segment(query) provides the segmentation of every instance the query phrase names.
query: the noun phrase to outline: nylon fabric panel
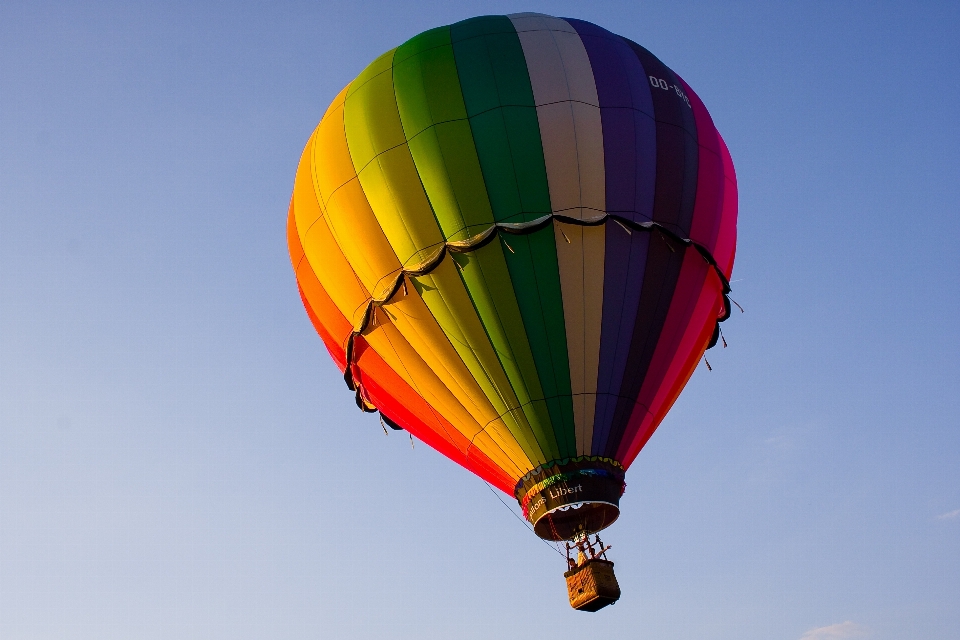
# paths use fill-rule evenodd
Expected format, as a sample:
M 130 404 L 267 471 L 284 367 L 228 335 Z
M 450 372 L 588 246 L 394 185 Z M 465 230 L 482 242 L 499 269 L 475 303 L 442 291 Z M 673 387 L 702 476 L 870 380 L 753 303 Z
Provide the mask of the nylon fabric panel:
M 487 228 L 493 219 L 461 93 L 448 27 L 425 32 L 399 47 L 394 67 L 394 86 L 400 119 L 410 150 L 444 236 L 448 240 L 463 240 Z
M 466 439 L 473 440 L 478 447 L 492 458 L 497 459 L 501 467 L 519 473 L 530 461 L 516 445 L 512 437 L 506 437 L 503 429 L 490 429 L 480 435 L 481 427 L 450 394 L 446 385 L 432 380 L 432 372 L 396 329 L 393 323 L 379 322 L 374 330 L 366 332 L 363 337 L 394 370 L 407 375 L 407 382 L 416 387 L 415 377 L 421 382 L 420 388 L 426 388 L 429 396 L 445 415 L 456 420 Z M 350 268 L 328 228 L 322 221 L 312 227 L 303 246 L 308 260 L 311 252 L 323 257 L 320 271 L 313 262 L 310 272 L 320 274 L 324 281 L 318 280 L 318 286 L 328 291 L 331 284 L 338 285 L 337 279 Z M 306 285 L 310 280 L 298 272 L 308 297 L 311 291 Z
M 690 341 L 706 331 L 711 335 L 717 318 L 702 305 L 696 306 L 695 300 L 704 288 L 706 278 L 715 276 L 703 260 L 689 251 L 654 355 L 648 370 L 617 455 L 625 456 L 636 441 L 647 439 L 660 422 L 649 422 L 650 418 L 660 414 L 657 404 L 668 394 L 676 398 L 691 372 L 686 372 L 682 378 L 681 388 L 672 389 L 675 377 L 680 374 L 677 365 L 689 358 L 692 347 Z M 713 238 L 719 226 L 722 201 L 722 167 L 719 155 L 715 127 L 699 99 L 682 80 L 678 79 L 689 99 L 696 122 L 698 137 L 697 187 L 690 236 L 711 250 Z M 690 275 L 691 264 L 703 271 L 703 277 L 694 277 Z M 693 364 L 694 368 L 702 353 L 702 348 Z M 681 344 L 681 338 L 689 341 Z
M 346 367 L 345 358 L 345 353 L 337 344 L 335 340 L 313 311 L 303 292 L 302 288 L 298 284 L 298 291 L 300 295 L 302 303 L 315 330 L 318 334 L 332 360 L 338 368 L 343 373 Z
M 724 171 L 717 131 L 710 116 L 699 97 L 681 77 L 680 81 L 691 102 L 697 127 L 699 149 L 697 194 L 690 234 L 690 238 L 706 247 L 711 253 L 714 251 L 722 217 L 724 180 Z
M 567 19 L 581 38 L 593 69 L 602 122 L 605 175 L 606 210 L 639 222 L 652 220 L 656 172 L 656 132 L 649 81 L 637 56 L 622 38 L 588 22 Z M 610 431 L 626 369 L 628 352 L 637 314 L 650 237 L 647 233 L 634 234 L 620 225 L 607 223 L 604 277 L 603 309 L 595 422 L 591 452 L 599 453 L 601 439 Z
M 348 154 L 330 152 L 331 145 L 336 145 L 339 139 L 343 137 L 343 104 L 350 85 L 348 85 L 341 90 L 328 107 L 323 117 L 314 132 L 315 140 L 311 157 L 311 177 L 316 190 L 316 195 L 321 207 L 325 208 L 330 195 L 349 181 L 356 179 L 356 172 Z
M 314 295 L 312 303 L 308 298 L 308 294 L 299 280 L 302 276 L 306 281 L 307 276 L 300 273 L 301 268 L 305 271 L 310 271 L 309 266 L 304 258 L 298 262 L 295 269 L 298 279 L 298 290 L 312 323 L 316 329 L 335 364 L 342 373 L 346 368 L 345 350 L 340 339 L 345 335 L 349 335 L 350 329 L 349 324 L 324 291 L 322 296 Z M 346 333 L 338 331 L 344 327 L 346 328 Z
M 698 258 L 688 254 L 659 343 L 618 454 L 632 461 L 670 408 L 697 365 L 713 332 L 716 320 L 724 309 L 719 278 Z M 690 236 L 712 251 L 717 233 L 720 228 L 724 186 L 722 161 L 719 154 L 719 139 L 712 120 L 696 94 L 683 81 L 678 79 L 689 99 L 696 122 L 699 149 L 697 190 Z M 691 278 L 690 269 L 694 266 L 705 271 L 703 278 Z M 691 302 L 692 297 L 697 297 L 696 303 Z
M 687 328 L 687 332 L 666 376 L 665 381 L 653 402 L 651 409 L 643 418 L 644 422 L 637 430 L 631 443 L 625 448 L 622 460 L 626 469 L 631 464 L 674 404 L 700 362 L 714 330 L 711 322 L 700 323 L 693 321 Z M 695 317 L 715 317 L 722 309 L 722 288 L 717 278 L 709 277 L 705 287 L 700 296 L 695 313 Z
M 559 458 L 571 457 L 578 454 L 566 334 L 553 227 L 548 227 L 529 235 L 503 238 L 502 243 L 510 248 L 506 254 L 509 277 L 517 294 L 517 299 L 523 324 L 533 354 L 545 400 L 559 448 Z
M 648 76 L 656 123 L 657 149 L 657 171 L 654 202 L 655 220 L 665 225 L 682 237 L 689 237 L 696 195 L 699 151 L 698 134 L 693 109 L 681 95 L 683 84 L 679 78 L 657 58 L 643 47 L 623 37 L 634 52 Z M 656 80 L 657 87 L 652 87 Z
M 526 222 L 551 212 L 548 188 L 535 106 L 520 42 L 511 22 L 506 17 L 483 17 L 457 23 L 450 29 L 463 98 L 494 218 L 497 222 Z M 552 231 L 542 230 L 531 235 L 505 237 L 502 241 L 507 250 L 503 252 L 549 414 L 561 457 L 575 455 L 576 447 L 562 302 L 555 244 Z
M 394 70 L 394 85 L 400 117 L 411 153 L 440 227 L 448 240 L 461 239 L 488 228 L 494 221 L 461 92 L 453 50 L 449 42 L 449 28 L 431 30 L 407 42 L 398 49 Z M 546 456 L 551 459 L 561 456 L 534 362 L 501 246 L 493 242 L 474 252 L 454 255 L 463 282 L 527 421 L 531 425 Z
M 463 95 L 495 218 L 499 222 L 523 222 L 532 220 L 552 211 L 535 102 L 522 47 L 513 25 L 507 17 L 498 16 L 472 19 L 453 25 L 451 31 Z
M 357 358 L 360 375 L 370 398 L 387 415 L 396 421 L 410 433 L 431 447 L 490 483 L 510 491 L 512 474 L 506 472 L 495 465 L 476 448 L 470 448 L 470 442 L 455 430 L 439 415 L 387 365 L 381 360 L 376 352 L 361 345 Z M 424 419 L 429 416 L 430 423 Z
M 615 455 L 630 417 L 667 315 L 682 263 L 684 254 L 681 247 L 671 247 L 663 236 L 654 232 L 649 241 L 640 297 L 624 374 L 610 431 L 601 435 L 599 444 L 600 455 L 609 457 Z
M 461 403 L 451 389 L 464 384 L 466 379 L 439 378 L 426 360 L 419 357 L 421 352 L 409 346 L 402 333 L 395 334 L 390 330 L 393 325 L 407 325 L 409 321 L 398 321 L 400 315 L 389 305 L 378 312 L 383 314 L 383 319 L 377 322 L 382 325 L 392 351 L 387 353 L 390 358 L 392 368 L 396 371 L 433 406 L 438 407 L 438 414 L 449 420 L 463 437 L 464 451 L 468 453 L 474 447 L 498 463 L 499 467 L 512 474 L 524 474 L 531 462 L 504 423 L 496 417 L 484 423 L 477 421 Z
M 319 191 L 327 203 L 327 219 L 331 230 L 345 256 L 369 291 L 379 298 L 383 296 L 400 268 L 400 262 L 386 238 L 362 190 L 351 162 L 342 121 L 342 105 L 326 115 L 318 130 L 318 144 L 322 143 L 323 153 L 314 154 Z M 429 312 L 417 296 L 397 296 L 390 306 L 394 307 L 395 324 L 415 349 L 429 361 L 431 370 L 439 374 L 464 406 L 483 424 L 495 419 L 496 413 L 437 324 L 425 320 L 430 318 Z M 328 189 L 341 180 L 327 181 L 323 177 L 345 164 L 349 164 L 349 171 L 341 171 L 339 176 L 349 178 L 333 192 Z M 420 318 L 421 322 L 410 322 L 410 318 Z
M 602 304 L 603 316 L 599 356 L 597 393 L 593 434 L 590 453 L 598 456 L 602 450 L 601 439 L 610 432 L 620 397 L 619 393 L 626 373 L 630 345 L 633 338 L 641 295 L 651 234 L 637 232 L 629 233 L 615 223 L 606 223 L 605 228 L 606 237 L 605 254 L 605 275 Z
M 445 241 L 434 217 L 406 142 L 393 91 L 392 67 L 370 79 L 360 88 L 349 92 L 345 102 L 344 122 L 350 155 L 367 198 L 385 234 L 405 268 L 409 268 L 428 261 Z
M 698 157 L 697 131 L 693 111 L 684 98 L 680 81 L 666 66 L 644 48 L 623 37 L 634 52 L 648 77 L 656 124 L 656 175 L 653 208 L 653 220 L 666 226 L 682 237 L 688 237 L 697 193 Z M 672 246 L 665 236 L 657 235 L 659 239 L 652 238 L 645 268 L 645 275 L 626 367 L 617 405 L 609 432 L 602 436 L 600 444 L 606 455 L 615 455 L 634 409 L 632 399 L 638 397 L 663 329 L 680 272 L 684 250 L 682 246 Z
M 403 138 L 398 126 L 391 127 L 393 120 L 387 120 L 382 127 L 366 127 L 366 122 L 362 120 L 344 124 L 355 129 L 350 144 L 354 167 L 358 171 L 369 163 L 379 154 L 380 150 L 387 149 L 402 143 Z M 378 83 L 391 82 L 393 59 L 397 48 L 395 48 L 384 53 L 362 71 L 358 77 L 348 85 L 346 97 L 351 97 L 355 101 L 366 103 L 367 109 L 354 109 L 356 115 L 371 117 L 371 126 L 376 123 L 377 105 L 373 97 L 378 94 L 366 85 L 373 80 Z
M 589 22 L 567 19 L 580 36 L 592 66 L 602 120 L 606 209 L 607 213 L 618 213 L 639 222 L 652 220 L 653 198 L 656 174 L 656 131 L 650 85 L 642 65 L 630 46 L 620 37 Z
M 560 19 L 534 14 L 519 14 L 510 17 L 518 33 L 524 54 L 537 108 L 553 211 L 583 219 L 593 217 L 606 210 L 602 128 L 597 93 L 589 58 L 577 33 L 568 23 Z
M 469 416 L 465 416 L 461 406 L 443 395 L 444 386 L 433 384 L 433 389 L 440 388 L 440 402 L 433 404 L 451 418 L 462 420 L 460 430 L 464 453 L 470 448 L 469 441 L 473 441 L 475 447 L 497 462 L 498 466 L 510 473 L 520 473 L 529 462 L 511 439 L 506 440 L 506 448 L 485 433 L 477 435 L 481 428 Z M 302 295 L 317 312 L 318 320 L 327 327 L 330 334 L 338 339 L 337 350 L 342 352 L 352 328 L 346 318 L 340 313 L 310 265 L 305 254 L 296 267 L 296 274 Z M 408 349 L 404 357 L 399 357 L 397 346 L 402 350 L 405 346 L 402 337 L 396 334 L 392 326 L 381 323 L 379 329 L 364 337 L 374 349 L 379 348 L 392 370 L 406 373 L 410 365 L 421 370 L 420 379 L 429 381 L 429 370 L 425 374 L 417 353 Z M 288 229 L 288 241 L 295 253 L 304 253 L 295 225 L 294 215 L 290 216 L 291 223 Z M 327 254 L 331 259 L 344 258 L 333 248 Z M 345 356 L 339 353 L 334 360 L 345 361 Z
M 709 325 L 712 332 L 716 319 L 716 314 L 703 314 L 698 318 L 693 318 L 708 275 L 716 280 L 716 274 L 700 254 L 693 250 L 685 251 L 680 275 L 672 297 L 670 307 L 639 393 L 629 422 L 624 432 L 617 454 L 622 456 L 635 436 L 643 415 L 649 411 L 655 413 L 654 400 L 660 390 L 671 385 L 665 378 L 668 370 L 680 350 L 681 342 L 686 330 L 693 322 L 697 323 L 696 332 L 705 325 Z M 709 310 L 715 311 L 716 306 L 712 305 Z
M 312 156 L 314 184 L 322 206 L 326 209 L 330 229 L 348 261 L 367 290 L 376 298 L 383 297 L 393 282 L 393 277 L 401 270 L 401 264 L 375 218 L 360 184 L 347 147 L 343 121 L 345 90 L 333 103 L 318 127 Z
M 725 186 L 723 192 L 724 199 L 721 225 L 716 244 L 714 256 L 722 270 L 729 280 L 732 276 L 732 271 L 736 250 L 738 205 L 737 181 L 733 163 L 726 145 L 718 132 L 718 139 L 721 146 L 721 156 L 723 161 Z
M 517 480 L 476 448 L 470 449 L 469 444 L 462 436 L 459 441 L 449 434 L 459 435 L 443 417 L 438 415 L 413 389 L 409 387 L 370 349 L 364 349 L 354 365 L 359 369 L 361 378 L 370 372 L 370 380 L 364 380 L 378 406 L 389 415 L 399 417 L 407 430 L 442 454 L 509 494 Z M 303 271 L 298 270 L 298 288 L 308 316 L 330 352 L 335 362 L 345 362 L 345 353 L 315 312 L 314 307 L 319 299 L 320 306 L 335 309 L 308 265 Z M 349 326 L 344 317 L 334 318 L 334 314 L 326 314 L 327 322 L 343 325 L 349 334 Z M 374 379 L 385 381 L 396 396 L 386 392 Z M 436 426 L 432 428 L 417 416 L 430 416 Z M 310 293 L 305 292 L 304 285 Z
M 308 141 L 299 165 L 292 198 L 294 217 L 305 256 L 313 271 L 323 275 L 327 292 L 339 310 L 353 327 L 360 326 L 369 294 L 345 259 L 327 227 L 312 181 L 310 159 L 317 132 Z
M 545 434 L 535 434 L 529 424 L 495 352 L 473 308 L 473 304 L 463 285 L 458 269 L 450 259 L 445 259 L 430 276 L 414 278 L 414 286 L 433 315 L 440 323 L 451 342 L 491 402 L 498 415 L 508 427 L 534 467 L 547 461 L 537 435 L 546 440 Z M 473 318 L 465 317 L 465 308 L 473 314 Z
M 396 355 L 390 366 L 403 375 L 407 382 L 454 423 L 470 439 L 476 438 L 483 425 L 487 425 L 488 437 L 518 468 L 529 464 L 529 460 L 520 449 L 465 365 L 418 295 L 395 295 L 391 303 L 382 309 L 379 318 L 396 326 L 402 336 L 389 340 Z M 381 298 L 387 292 L 400 268 L 400 264 L 366 199 L 352 166 L 343 127 L 343 103 L 327 113 L 317 130 L 317 144 L 324 152 L 313 154 L 320 196 L 327 201 L 326 222 L 335 241 L 367 290 Z M 345 179 L 331 194 L 326 190 Z M 339 177 L 335 180 L 325 179 L 332 174 Z M 350 163 L 349 172 L 342 167 Z
M 511 277 L 505 261 L 500 243 L 491 243 L 468 255 L 460 254 L 451 257 L 457 264 L 475 307 L 479 311 L 488 335 L 495 348 L 528 421 L 534 427 L 546 455 L 551 459 L 569 456 L 570 452 L 560 448 L 538 375 L 515 294 L 511 284 Z M 544 438 L 538 436 L 542 431 Z
M 321 306 L 319 313 L 323 313 L 333 328 L 329 329 L 322 323 L 317 314 L 310 306 L 299 280 L 301 267 L 306 270 L 310 270 L 297 234 L 292 202 L 291 202 L 287 223 L 287 236 L 293 269 L 298 281 L 298 289 L 302 301 L 309 312 L 309 316 L 322 341 L 335 364 L 341 373 L 345 371 L 346 363 L 344 347 L 335 336 L 348 336 L 352 328 L 343 316 L 336 310 L 328 296 L 325 296 L 325 307 Z M 339 324 L 333 322 L 333 319 L 339 320 Z M 330 309 L 336 312 L 331 314 Z
M 605 188 L 602 126 L 596 89 L 588 56 L 575 30 L 563 20 L 534 14 L 519 14 L 510 17 L 517 31 L 527 66 L 537 112 L 553 212 L 585 220 L 601 214 L 605 211 Z M 604 234 L 600 228 L 572 227 L 568 230 L 555 225 L 571 384 L 579 455 L 590 453 L 593 437 L 602 317 Z
M 603 286 L 588 286 L 603 279 L 603 257 L 605 245 L 605 230 L 604 226 L 588 227 L 554 223 L 558 252 L 561 283 L 565 285 L 563 297 L 564 315 L 567 328 L 567 339 L 573 397 L 574 418 L 577 429 L 578 455 L 589 455 L 592 450 L 600 349 L 600 316 L 603 306 Z
M 443 237 L 422 185 L 404 136 L 393 88 L 392 74 L 384 72 L 372 78 L 356 91 L 349 92 L 345 102 L 345 122 L 348 145 L 364 191 L 385 234 L 398 256 L 410 256 L 403 264 L 410 269 L 424 263 L 440 250 Z M 549 440 L 544 432 L 536 433 L 524 414 L 456 269 L 451 260 L 445 260 L 430 274 L 413 278 L 414 286 L 468 368 L 533 464 L 542 464 Z M 363 167 L 353 151 L 355 137 L 361 150 L 372 147 L 377 156 Z M 370 133 L 381 128 L 389 133 Z

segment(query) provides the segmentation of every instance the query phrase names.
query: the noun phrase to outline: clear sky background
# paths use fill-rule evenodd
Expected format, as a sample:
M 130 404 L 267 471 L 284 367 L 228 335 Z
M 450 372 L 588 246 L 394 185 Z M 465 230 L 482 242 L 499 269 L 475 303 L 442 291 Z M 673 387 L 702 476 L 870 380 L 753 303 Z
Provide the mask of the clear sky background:
M 7 639 L 431 639 L 598 638 L 774 640 L 956 640 L 960 633 L 960 4 L 949 2 L 510 2 L 383 1 L 276 3 L 5 2 L 0 3 L 0 637 Z M 723 325 L 730 348 L 710 351 L 712 373 L 702 366 L 628 474 L 622 519 L 606 533 L 624 595 L 617 605 L 591 615 L 569 609 L 559 555 L 524 528 L 482 482 L 401 433 L 385 437 L 375 417 L 360 414 L 301 307 L 285 244 L 285 217 L 299 154 L 331 98 L 374 57 L 423 30 L 479 14 L 526 11 L 585 18 L 642 43 L 688 81 L 704 100 L 731 149 L 740 184 L 740 240 L 732 296 L 747 310 Z

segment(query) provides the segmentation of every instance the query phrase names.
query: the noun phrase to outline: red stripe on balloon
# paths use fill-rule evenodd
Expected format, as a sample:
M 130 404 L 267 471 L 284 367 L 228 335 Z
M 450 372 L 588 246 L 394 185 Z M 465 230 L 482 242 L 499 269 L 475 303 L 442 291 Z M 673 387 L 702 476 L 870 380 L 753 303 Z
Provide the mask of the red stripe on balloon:
M 626 440 L 620 452 L 624 466 L 629 467 L 677 399 L 691 376 L 696 369 L 713 332 L 716 318 L 723 311 L 722 288 L 718 278 L 709 274 L 706 283 L 701 291 L 690 322 L 656 393 L 648 408 L 642 414 L 634 417 L 642 422 L 637 427 L 632 438 Z
M 516 480 L 494 463 L 479 449 L 471 448 L 469 440 L 440 415 L 413 389 L 361 338 L 355 342 L 355 380 L 362 385 L 370 401 L 411 434 L 440 453 L 511 496 Z M 345 370 L 345 343 L 353 328 L 330 298 L 305 259 L 292 212 L 288 219 L 288 240 L 291 256 L 301 256 L 295 270 L 302 301 L 311 321 L 340 370 Z M 433 416 L 437 423 L 437 428 L 431 428 L 420 416 Z
M 682 341 L 684 334 L 694 317 L 697 302 L 707 277 L 711 275 L 712 269 L 696 251 L 688 250 L 685 255 L 671 302 L 655 349 L 628 422 L 616 453 L 619 460 L 635 438 L 653 404 L 658 391 L 671 382 L 665 379 L 666 375 Z M 700 322 L 706 321 L 701 317 Z

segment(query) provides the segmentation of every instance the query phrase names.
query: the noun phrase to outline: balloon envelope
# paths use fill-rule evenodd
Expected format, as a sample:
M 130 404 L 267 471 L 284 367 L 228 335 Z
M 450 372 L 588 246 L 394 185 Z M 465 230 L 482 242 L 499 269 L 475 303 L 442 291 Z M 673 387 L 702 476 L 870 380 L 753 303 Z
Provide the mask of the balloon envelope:
M 307 144 L 298 168 L 288 221 L 288 241 L 301 296 L 313 324 L 363 410 L 380 412 L 390 426 L 404 429 L 496 487 L 517 497 L 539 536 L 557 539 L 604 528 L 617 517 L 624 473 L 669 410 L 729 313 L 728 284 L 735 253 L 737 204 L 736 179 L 728 151 L 700 99 L 682 79 L 641 46 L 587 22 L 533 14 L 475 18 L 422 33 L 376 59 L 334 99 Z

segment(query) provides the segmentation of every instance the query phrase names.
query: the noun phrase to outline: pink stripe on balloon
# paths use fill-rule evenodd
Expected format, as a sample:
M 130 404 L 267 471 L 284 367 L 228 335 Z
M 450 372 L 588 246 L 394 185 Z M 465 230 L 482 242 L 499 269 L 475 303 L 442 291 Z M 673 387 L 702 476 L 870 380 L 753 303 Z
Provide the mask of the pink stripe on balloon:
M 677 284 L 658 342 L 629 420 L 617 451 L 617 460 L 623 454 L 636 435 L 659 390 L 669 382 L 664 379 L 668 371 L 696 309 L 696 305 L 707 278 L 712 270 L 705 260 L 696 251 L 688 250 L 684 258 Z
M 711 117 L 700 99 L 684 80 L 679 79 L 691 103 L 697 127 L 699 152 L 698 157 L 698 181 L 693 219 L 691 227 L 690 238 L 713 252 L 720 226 L 724 185 L 724 170 L 720 146 L 719 136 Z
M 718 132 L 718 138 L 721 145 L 721 156 L 724 166 L 725 183 L 721 224 L 720 231 L 713 254 L 721 270 L 729 279 L 732 275 L 736 249 L 738 208 L 737 183 L 733 162 L 725 143 Z
M 621 450 L 624 467 L 630 466 L 674 403 L 691 375 L 698 365 L 712 334 L 716 317 L 723 311 L 722 288 L 719 279 L 714 276 L 708 276 L 682 340 L 659 389 L 650 406 L 649 411 L 645 411 L 635 435 Z

